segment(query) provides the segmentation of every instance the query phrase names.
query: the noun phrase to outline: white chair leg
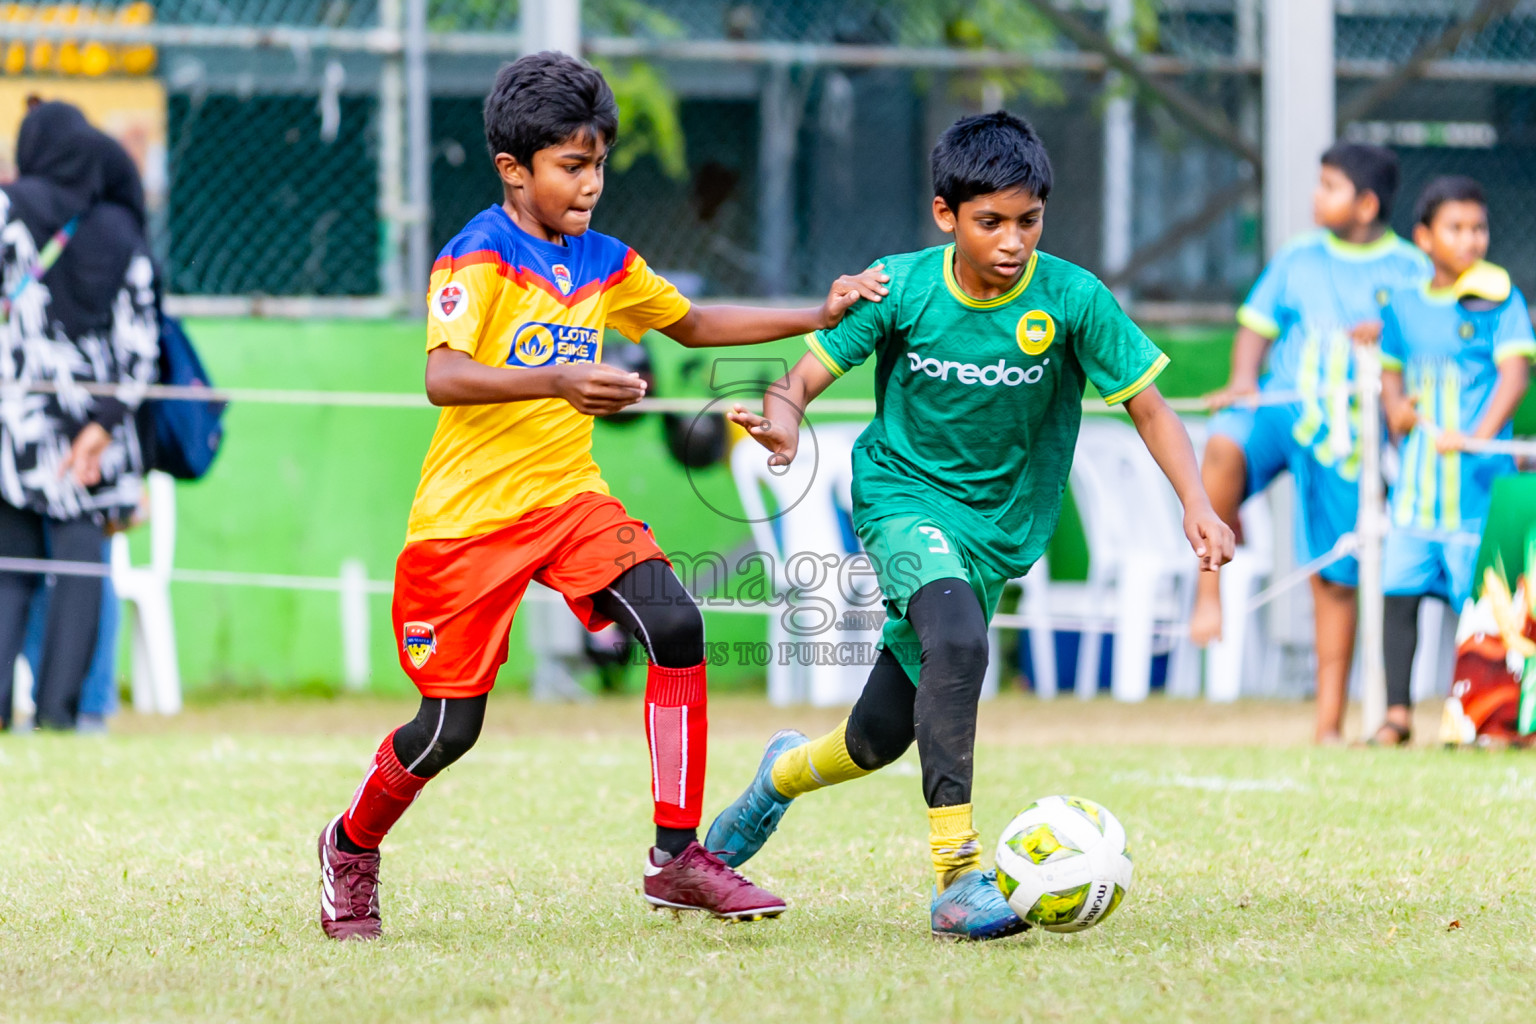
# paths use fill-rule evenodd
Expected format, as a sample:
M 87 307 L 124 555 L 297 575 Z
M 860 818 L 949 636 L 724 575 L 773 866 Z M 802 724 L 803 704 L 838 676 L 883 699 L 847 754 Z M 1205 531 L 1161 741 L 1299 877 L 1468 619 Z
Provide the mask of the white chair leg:
M 1411 698 L 1415 703 L 1447 694 L 1452 680 L 1455 658 L 1455 618 L 1441 601 L 1431 599 L 1421 602 L 1418 620 L 1418 643 L 1412 669 Z
M 1059 679 L 1053 631 L 1050 623 L 1048 569 L 1043 558 L 1024 579 L 1023 605 L 1025 614 L 1029 622 L 1027 626 L 1035 692 L 1040 699 L 1053 699 L 1058 695 Z
M 988 634 L 989 648 L 989 654 L 987 666 L 979 699 L 986 700 L 995 699 L 999 692 L 1001 671 L 1000 640 L 998 632 L 995 628 L 989 628 Z
M 1247 606 L 1257 581 L 1246 558 L 1240 551 L 1233 561 L 1221 568 L 1222 639 L 1211 644 L 1207 651 L 1206 695 L 1210 701 L 1227 702 L 1236 700 L 1241 694 L 1246 649 L 1251 619 Z
M 788 706 L 803 702 L 805 698 L 800 686 L 801 677 L 795 665 L 780 656 L 780 644 L 789 638 L 777 613 L 770 616 L 768 632 L 769 660 L 767 668 L 768 697 L 771 704 L 777 706 Z
M 1118 591 L 1111 692 L 1115 700 L 1126 702 L 1142 702 L 1149 696 L 1152 649 L 1153 606 L 1157 580 L 1156 564 L 1147 559 L 1134 557 L 1127 559 L 1121 568 Z
M 1085 627 L 1080 634 L 1074 685 L 1075 695 L 1082 700 L 1091 700 L 1097 696 L 1103 644 L 1104 632 L 1096 627 Z M 1108 593 L 1108 587 L 1099 586 L 1091 590 L 1086 606 L 1091 609 L 1100 608 Z
M 24 656 L 18 654 L 13 667 L 13 696 L 10 720 L 14 723 L 33 720 L 36 712 L 35 702 L 34 675 L 30 664 Z
M 157 708 L 157 698 L 154 679 L 154 665 L 146 632 L 146 625 L 141 603 L 136 599 L 124 600 L 125 618 L 129 624 L 131 640 L 131 682 L 133 707 L 136 712 L 142 714 L 153 714 Z
M 143 641 L 154 711 L 167 715 L 179 713 L 182 703 L 179 669 L 168 588 L 149 599 L 147 595 L 138 602 L 140 631 Z

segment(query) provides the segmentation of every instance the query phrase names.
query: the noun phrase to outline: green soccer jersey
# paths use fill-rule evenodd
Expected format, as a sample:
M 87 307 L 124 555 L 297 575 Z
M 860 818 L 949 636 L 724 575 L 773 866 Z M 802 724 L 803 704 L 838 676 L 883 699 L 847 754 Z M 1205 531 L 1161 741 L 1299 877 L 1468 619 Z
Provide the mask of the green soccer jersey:
M 806 336 L 811 352 L 836 376 L 875 355 L 877 414 L 854 448 L 854 520 L 862 536 L 867 525 L 896 514 L 923 513 L 944 524 L 972 555 L 1006 578 L 1022 576 L 1044 551 L 1056 526 L 1076 442 L 1086 381 L 1091 380 L 1109 405 L 1123 402 L 1151 384 L 1169 360 L 1124 313 L 1108 290 L 1091 272 L 1038 251 L 1008 293 L 984 301 L 963 293 L 953 272 L 953 245 L 886 258 L 889 293 L 880 303 L 856 303 L 837 327 Z

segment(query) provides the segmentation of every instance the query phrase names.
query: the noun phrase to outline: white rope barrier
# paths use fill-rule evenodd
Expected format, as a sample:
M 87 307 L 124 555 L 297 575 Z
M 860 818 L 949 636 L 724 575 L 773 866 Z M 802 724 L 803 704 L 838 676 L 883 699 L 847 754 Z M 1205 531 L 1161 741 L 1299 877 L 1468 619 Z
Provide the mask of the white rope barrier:
M 130 388 L 87 382 L 18 384 L 0 382 L 0 395 L 10 392 L 55 393 L 64 390 L 115 397 L 131 402 L 143 399 L 309 407 L 434 409 L 422 393 L 187 387 L 155 385 Z M 1275 580 L 1246 601 L 1245 615 L 1257 611 L 1334 563 L 1353 555 L 1362 559 L 1361 598 L 1364 648 L 1380 642 L 1380 621 L 1370 624 L 1371 609 L 1379 607 L 1380 580 L 1372 588 L 1365 563 L 1378 561 L 1364 547 L 1372 543 L 1378 553 L 1386 516 L 1380 486 L 1380 433 L 1362 422 L 1362 442 L 1377 437 L 1375 446 L 1361 444 L 1361 518 L 1355 531 L 1343 535 L 1330 551 Z M 393 582 L 368 579 L 360 564 L 350 564 L 337 576 L 127 567 L 129 573 L 155 575 L 162 586 L 167 583 L 340 593 L 344 615 L 365 616 L 367 596 L 393 594 Z M 759 389 L 740 384 L 735 391 L 715 398 L 642 399 L 624 412 L 693 414 L 720 413 L 736 400 L 754 406 Z M 103 563 L 0 557 L 0 572 L 112 578 L 113 566 Z M 1373 360 L 1365 359 L 1348 391 L 1360 397 L 1362 413 L 1377 421 L 1380 377 Z M 1464 440 L 1460 450 L 1536 459 L 1536 440 Z M 1367 668 L 1364 693 L 1367 736 L 1384 709 L 1384 677 L 1370 665 L 1370 651 L 1362 650 Z M 700 601 L 704 610 L 730 614 L 773 615 L 778 606 L 710 597 Z M 822 399 L 813 404 L 816 412 L 829 415 L 874 416 L 874 401 Z M 1251 409 L 1299 402 L 1303 397 L 1294 391 L 1269 391 L 1241 397 L 1226 407 Z M 1218 411 L 1207 398 L 1168 400 L 1175 412 L 1202 413 Z M 1187 633 L 1188 622 L 1159 622 L 1152 625 L 1153 637 L 1175 638 Z M 535 586 L 527 594 L 528 601 L 560 603 L 556 592 Z M 1096 628 L 1103 622 L 1052 620 L 1053 629 Z M 1123 412 L 1121 407 L 1108 408 L 1099 400 L 1084 401 L 1085 413 Z M 1026 625 L 1018 615 L 1002 615 L 993 625 L 1014 629 Z M 1442 431 L 1434 424 L 1422 421 L 1432 438 Z
M 423 393 L 362 392 L 353 391 L 223 388 L 151 385 L 134 388 L 93 382 L 74 382 L 64 387 L 48 382 L 35 382 L 24 385 L 0 382 L 0 395 L 9 390 L 27 393 L 57 394 L 64 390 L 114 398 L 133 404 L 141 400 L 163 400 L 320 407 L 436 409 Z M 739 401 L 750 406 L 757 392 L 749 387 L 737 387 L 716 398 L 645 398 L 623 409 L 623 413 L 662 413 L 697 414 L 725 411 L 725 405 Z M 822 414 L 874 416 L 877 407 L 873 399 L 817 399 L 810 409 Z M 1252 408 L 1289 404 L 1300 400 L 1300 395 L 1289 390 L 1258 393 L 1232 403 L 1232 408 Z M 1175 412 L 1199 413 L 1216 411 L 1205 398 L 1168 399 Z M 1083 407 L 1086 412 L 1120 412 L 1122 407 L 1107 407 L 1101 400 L 1084 400 Z

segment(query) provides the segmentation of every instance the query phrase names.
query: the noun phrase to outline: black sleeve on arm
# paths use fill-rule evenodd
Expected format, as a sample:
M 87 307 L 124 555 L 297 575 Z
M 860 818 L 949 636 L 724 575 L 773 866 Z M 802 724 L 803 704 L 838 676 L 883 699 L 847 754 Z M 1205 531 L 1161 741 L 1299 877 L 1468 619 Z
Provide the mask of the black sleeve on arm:
M 100 425 L 110 434 L 126 419 L 128 412 L 128 406 L 116 397 L 96 395 L 89 420 Z

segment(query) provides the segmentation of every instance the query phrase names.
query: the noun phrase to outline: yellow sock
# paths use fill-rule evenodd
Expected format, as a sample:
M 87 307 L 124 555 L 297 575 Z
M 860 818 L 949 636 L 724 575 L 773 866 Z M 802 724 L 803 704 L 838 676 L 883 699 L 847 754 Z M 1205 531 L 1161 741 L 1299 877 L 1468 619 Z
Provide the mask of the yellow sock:
M 847 723 L 846 719 L 828 734 L 781 754 L 773 764 L 772 779 L 774 786 L 782 795 L 793 798 L 815 790 L 861 777 L 871 773 L 854 763 L 847 749 L 845 737 Z
M 937 889 L 941 893 L 962 874 L 980 867 L 981 850 L 978 831 L 972 827 L 972 804 L 966 804 L 928 809 L 931 854 L 936 876 Z

